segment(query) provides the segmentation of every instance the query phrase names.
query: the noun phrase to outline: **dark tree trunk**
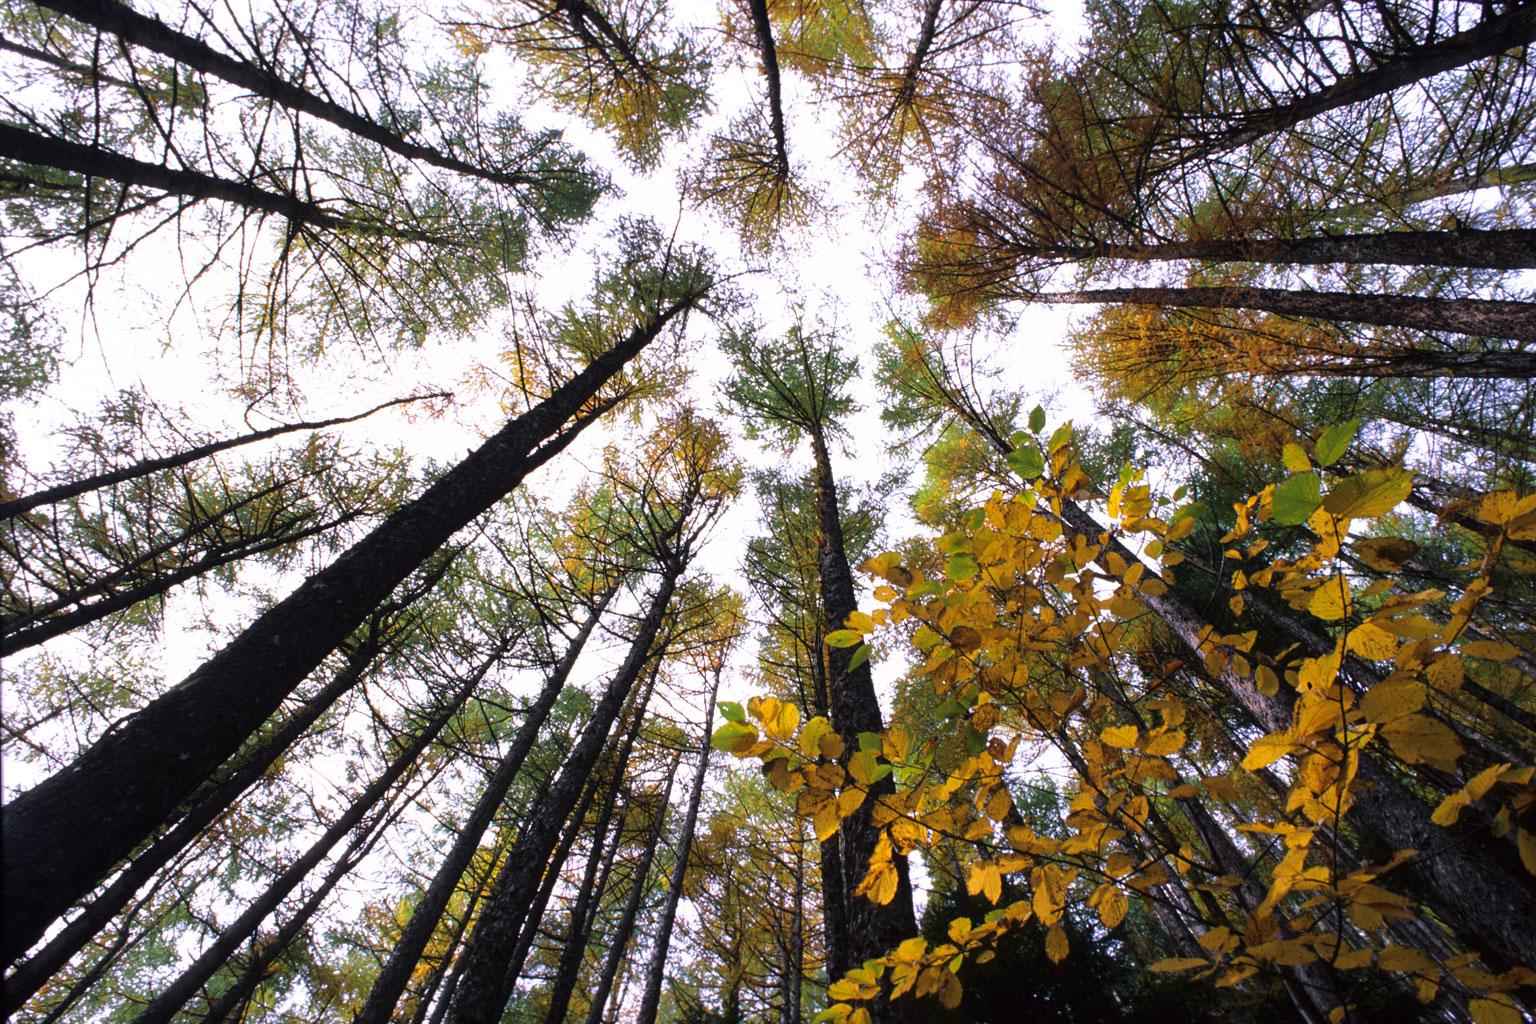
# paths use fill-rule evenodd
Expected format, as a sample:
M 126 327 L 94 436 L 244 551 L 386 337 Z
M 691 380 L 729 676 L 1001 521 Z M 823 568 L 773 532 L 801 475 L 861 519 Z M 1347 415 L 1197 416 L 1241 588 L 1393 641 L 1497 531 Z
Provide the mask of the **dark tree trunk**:
M 163 470 L 182 467 L 227 450 L 299 431 L 317 431 L 358 421 L 389 408 L 431 398 L 451 398 L 445 391 L 430 394 L 416 395 L 385 402 L 359 414 L 316 421 L 287 424 L 195 447 L 171 456 L 143 460 L 135 464 L 55 486 L 0 504 L 0 519 L 15 517 L 41 505 L 59 503 L 92 491 L 147 476 Z
M 347 666 L 319 693 L 309 701 L 224 782 L 203 795 L 176 825 L 130 862 L 114 881 L 44 946 L 5 979 L 1 1017 L 10 1017 L 123 909 L 144 884 L 194 840 L 250 786 L 344 693 L 356 684 L 378 651 L 372 642 L 350 658 Z
M 248 182 L 230 180 L 195 171 L 142 161 L 94 146 L 38 134 L 6 124 L 0 124 L 0 156 L 20 162 L 151 189 L 197 201 L 215 200 L 227 202 L 256 213 L 276 215 L 303 227 L 363 235 L 378 235 L 456 247 L 460 241 L 403 228 L 379 221 L 362 221 L 339 216 L 322 205 L 296 196 L 270 191 Z
M 397 944 L 379 974 L 353 1024 L 387 1024 L 460 879 L 478 849 L 483 836 L 515 780 L 584 647 L 617 589 L 611 587 L 598 601 L 550 675 L 533 705 L 527 711 L 519 728 L 429 886 L 416 906 Z
M 1254 309 L 1277 314 L 1474 335 L 1536 342 L 1536 302 L 1466 298 L 1445 299 L 1403 295 L 1359 294 L 1230 286 L 1179 288 L 1111 288 L 1017 296 L 1031 301 L 1085 304 L 1120 303 L 1153 306 Z M 1478 376 L 1511 376 L 1525 379 L 1536 374 L 1536 353 L 1518 351 L 1478 353 L 1466 357 L 1466 363 L 1500 368 Z
M 350 806 L 298 859 L 279 874 L 258 899 L 247 907 L 176 980 L 159 993 L 135 1020 L 133 1024 L 165 1024 L 224 965 L 238 948 L 329 853 L 331 849 L 362 821 L 406 773 L 412 769 L 421 753 L 430 745 L 504 653 L 498 652 L 485 659 L 456 689 L 443 707 Z
M 768 99 L 771 132 L 774 140 L 776 172 L 781 179 L 788 179 L 790 171 L 782 97 L 781 74 L 766 0 L 747 0 L 766 84 Z
M 516 980 L 507 970 L 509 956 L 514 949 L 560 829 L 597 761 L 608 735 L 628 695 L 654 653 L 652 649 L 683 567 L 676 559 L 666 570 L 632 641 L 625 660 L 608 685 L 549 792 L 520 835 L 497 884 L 497 895 L 479 920 L 464 954 L 466 964 L 447 1017 L 451 1024 L 497 1024 Z
M 578 981 L 600 901 L 606 891 L 608 878 L 621 841 L 627 812 L 620 811 L 618 825 L 612 829 L 610 842 L 610 823 L 616 811 L 634 743 L 643 724 L 644 714 L 659 671 L 659 662 L 654 662 L 645 688 L 634 702 L 636 714 L 612 760 L 612 773 L 605 800 L 593 829 L 593 842 L 581 883 L 569 913 L 569 925 L 555 977 L 552 983 L 545 1018 L 547 1024 L 562 1024 Z M 524 930 L 537 929 L 539 915 L 529 913 Z
M 699 763 L 690 791 L 688 804 L 675 851 L 676 858 L 670 878 L 666 897 L 655 928 L 644 988 L 634 1024 L 655 1024 L 663 985 L 670 942 L 682 893 L 712 747 L 710 740 L 712 722 L 720 678 L 717 671 L 707 702 L 703 737 L 699 752 Z
M 191 676 L 107 734 L 69 766 L 11 802 L 3 814 L 3 899 L 6 909 L 3 956 L 11 960 L 32 945 L 48 925 L 136 847 L 275 710 L 282 700 L 411 572 L 458 531 L 516 487 L 526 474 L 562 450 L 601 410 L 577 418 L 585 404 L 672 320 L 703 297 L 695 291 L 671 303 L 539 404 L 514 420 L 373 532 L 263 615 Z
M 617 927 L 592 996 L 587 1017 L 587 1024 L 602 1024 L 605 1010 L 632 934 L 645 893 L 646 884 L 666 820 L 672 786 L 681 754 L 674 756 L 643 854 L 631 873 L 630 885 Z
M 1195 260 L 1236 261 L 1294 265 L 1375 264 L 1510 269 L 1536 268 L 1536 229 L 1477 230 L 1461 229 L 1449 231 L 1404 231 L 1295 238 L 1201 239 L 1142 244 L 1108 243 L 1099 246 L 1020 248 L 1028 255 L 1082 259 L 1102 258 L 1142 261 Z
M 406 158 L 508 187 L 524 185 L 537 181 L 537 177 L 480 166 L 428 146 L 408 141 L 387 127 L 303 89 L 252 62 L 217 51 L 199 39 L 172 28 L 156 18 L 139 13 L 114 0 L 37 0 L 40 6 L 50 8 L 125 41 L 149 49 L 186 66 L 213 75 L 288 108 L 314 116 Z
M 1333 84 L 1271 108 L 1228 114 L 1232 125 L 1191 146 L 1175 158 L 1153 166 L 1149 178 L 1208 156 L 1227 152 L 1292 127 L 1327 112 L 1382 96 L 1402 87 L 1452 69 L 1504 53 L 1536 40 L 1536 6 L 1524 2 L 1511 5 L 1507 12 L 1487 17 L 1470 29 L 1432 43 L 1405 47 L 1379 66 L 1341 76 Z
M 894 856 L 899 881 L 896 896 L 885 906 L 853 894 L 866 874 L 879 834 L 873 822 L 874 803 L 881 796 L 894 793 L 894 781 L 888 776 L 870 787 L 871 795 L 856 812 L 843 820 L 838 834 L 841 849 L 842 891 L 847 914 L 847 962 L 839 972 L 829 963 L 829 973 L 833 978 L 865 960 L 883 955 L 918 932 L 905 856 Z M 812 441 L 815 464 L 815 495 L 820 533 L 818 554 L 821 594 L 827 622 L 834 628 L 841 628 L 849 614 L 857 609 L 852 573 L 848 563 L 839 510 L 835 478 L 824 436 L 814 431 Z M 851 669 L 852 648 L 828 649 L 828 685 L 833 729 L 846 739 L 850 753 L 857 748 L 856 737 L 861 732 L 882 732 L 883 723 L 868 661 Z M 912 1009 L 911 1001 L 898 1001 L 881 1007 L 884 1020 L 905 1020 Z

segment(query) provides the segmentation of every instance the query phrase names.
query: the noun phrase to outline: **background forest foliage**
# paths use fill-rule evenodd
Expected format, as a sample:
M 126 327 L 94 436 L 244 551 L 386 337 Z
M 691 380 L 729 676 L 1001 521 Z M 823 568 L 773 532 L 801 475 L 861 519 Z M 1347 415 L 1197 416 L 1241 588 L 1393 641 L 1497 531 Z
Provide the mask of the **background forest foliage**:
M 365 0 L 262 6 L 26 0 L 0 11 L 0 451 L 0 656 L 4 656 L 3 1012 L 16 1021 L 706 1022 L 1090 1020 L 1524 1021 L 1536 1007 L 1536 131 L 1536 1 L 1101 0 L 1037 7 L 1024 0 L 721 0 L 479 0 L 424 10 Z M 1076 395 L 1047 386 L 1050 353 L 1064 353 Z M 852 232 L 884 247 L 861 267 Z

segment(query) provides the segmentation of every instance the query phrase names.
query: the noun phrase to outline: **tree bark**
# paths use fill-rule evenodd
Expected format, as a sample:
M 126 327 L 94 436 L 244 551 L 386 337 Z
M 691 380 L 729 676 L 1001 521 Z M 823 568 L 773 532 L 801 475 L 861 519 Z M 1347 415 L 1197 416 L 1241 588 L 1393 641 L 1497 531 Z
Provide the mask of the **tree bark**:
M 1330 235 L 1296 238 L 1196 239 L 1141 244 L 1127 243 L 1076 246 L 1020 245 L 1015 250 L 1026 256 L 1080 260 L 1097 258 L 1139 261 L 1200 260 L 1250 262 L 1289 265 L 1375 264 L 1503 269 L 1525 269 L 1536 267 L 1536 230 L 1515 228 L 1494 230 L 1462 229 L 1447 231 L 1392 231 L 1380 233 Z
M 280 216 L 299 226 L 360 235 L 373 235 L 452 246 L 461 245 L 457 239 L 399 227 L 381 221 L 361 221 L 337 215 L 320 204 L 292 195 L 269 191 L 251 183 L 220 178 L 201 172 L 145 162 L 94 146 L 38 134 L 0 122 L 0 156 L 23 163 L 149 188 L 194 200 L 220 200 L 257 212 Z
M 671 938 L 682 893 L 711 752 L 712 722 L 721 675 L 716 671 L 706 707 L 703 736 L 699 752 L 699 764 L 691 786 L 688 804 L 675 852 L 676 858 L 670 878 L 667 893 L 654 931 L 652 948 L 646 974 L 645 985 L 634 1024 L 655 1024 L 665 977 L 665 970 Z
M 0 833 L 6 913 L 3 954 L 11 960 L 33 944 L 52 920 L 82 896 L 163 822 L 185 797 L 246 739 L 346 635 L 400 582 L 453 535 L 511 491 L 534 469 L 562 450 L 601 410 L 582 415 L 581 409 L 674 318 L 703 298 L 696 288 L 662 308 L 550 396 L 508 424 L 415 499 L 266 613 L 188 678 L 109 733 L 67 767 L 6 806 Z
M 1432 43 L 1407 46 L 1379 66 L 1341 76 L 1333 84 L 1267 109 L 1224 114 L 1233 124 L 1171 158 L 1151 166 L 1147 180 L 1202 158 L 1236 149 L 1330 111 L 1369 100 L 1443 72 L 1504 53 L 1536 40 L 1536 7 L 1524 2 L 1511 5 L 1505 13 L 1487 17 L 1469 29 Z
M 532 706 L 525 712 L 524 719 L 421 900 L 416 904 L 397 944 L 376 979 L 353 1024 L 387 1024 L 460 879 L 470 863 L 488 827 L 520 771 L 588 639 L 617 589 L 612 587 L 602 595 L 550 675 Z
M 666 820 L 672 786 L 681 754 L 675 755 L 663 789 L 662 798 L 647 839 L 647 844 L 639 862 L 632 871 L 630 885 L 622 912 L 589 1005 L 587 1024 L 603 1024 L 604 1012 L 624 958 L 645 893 L 645 887 Z
M 412 142 L 375 121 L 303 89 L 252 62 L 217 51 L 201 40 L 172 28 L 156 18 L 139 13 L 114 0 L 37 0 L 40 6 L 50 8 L 100 30 L 167 57 L 180 64 L 213 75 L 288 108 L 311 115 L 406 158 L 504 186 L 524 186 L 538 182 L 538 177 L 486 168 L 425 145 Z
M 888 776 L 870 787 L 871 794 L 858 811 L 843 820 L 839 830 L 843 894 L 846 905 L 848 945 L 845 964 L 829 964 L 829 976 L 835 979 L 865 960 L 884 955 L 917 932 L 906 859 L 898 853 L 893 857 L 898 874 L 898 891 L 889 904 L 880 905 L 853 893 L 865 876 L 879 835 L 873 823 L 874 803 L 882 796 L 894 793 L 894 781 Z M 819 430 L 811 433 L 815 467 L 815 495 L 819 526 L 818 561 L 822 599 L 828 624 L 839 629 L 857 605 L 841 524 L 835 479 L 824 435 Z M 863 732 L 882 732 L 883 723 L 868 661 L 851 669 L 852 648 L 828 649 L 828 685 L 833 729 L 845 738 L 850 752 L 857 749 L 856 736 Z M 907 1020 L 914 1011 L 910 1001 L 897 1001 L 880 1006 L 882 1020 Z
M 1360 294 L 1230 286 L 1179 288 L 1145 287 L 1096 289 L 1053 293 L 1024 293 L 1014 297 L 1037 302 L 1087 304 L 1120 303 L 1153 306 L 1254 309 L 1284 315 L 1453 332 L 1486 337 L 1536 341 L 1536 302 L 1466 298 L 1445 299 L 1403 295 Z M 1516 351 L 1479 353 L 1476 358 L 1490 360 L 1505 371 L 1488 375 L 1528 377 L 1536 373 L 1536 354 Z
M 608 685 L 549 792 L 523 830 L 499 878 L 496 897 L 483 913 L 464 954 L 466 964 L 446 1018 L 453 1024 L 497 1024 L 517 979 L 507 972 L 508 957 L 516 945 L 543 871 L 562 825 L 596 763 L 608 735 L 630 691 L 655 653 L 652 649 L 683 566 L 676 560 L 663 571 L 660 584 L 632 641 L 625 660 Z
M 12 1015 L 118 914 L 149 879 L 204 832 L 248 787 L 264 776 L 267 769 L 344 693 L 357 683 L 377 652 L 372 645 L 350 659 L 348 664 L 322 691 L 304 705 L 228 779 L 205 794 L 173 828 L 132 860 L 102 893 L 94 899 L 37 953 L 22 963 L 5 980 L 0 1018 Z
M 44 489 L 0 504 L 0 519 L 15 517 L 41 505 L 59 503 L 92 491 L 147 476 L 167 469 L 178 468 L 227 450 L 299 431 L 317 431 L 358 421 L 389 408 L 430 398 L 451 398 L 445 391 L 395 399 L 358 414 L 317 421 L 287 424 L 199 446 L 166 457 L 143 460 L 135 464 Z
M 747 0 L 767 88 L 771 132 L 774 140 L 776 170 L 780 179 L 788 179 L 790 171 L 782 97 L 781 74 L 766 0 Z
M 388 767 L 302 855 L 277 876 L 260 897 L 246 908 L 175 981 L 161 991 L 135 1020 L 133 1024 L 165 1024 L 227 961 L 233 953 L 351 830 L 357 826 L 412 767 L 423 751 L 433 742 L 485 676 L 498 663 L 504 652 L 498 651 L 482 661 L 458 687 L 446 704 L 394 759 Z

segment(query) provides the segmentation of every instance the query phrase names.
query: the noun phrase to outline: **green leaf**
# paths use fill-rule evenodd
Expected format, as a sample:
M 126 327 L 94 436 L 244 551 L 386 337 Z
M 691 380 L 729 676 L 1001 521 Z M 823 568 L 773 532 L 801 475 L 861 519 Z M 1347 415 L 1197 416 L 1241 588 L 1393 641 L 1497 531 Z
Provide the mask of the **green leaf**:
M 743 740 L 749 738 L 755 739 L 758 734 L 756 729 L 748 724 L 732 721 L 728 721 L 717 729 L 712 736 L 711 742 L 714 749 L 724 752 L 730 752 L 739 743 Z
M 863 634 L 856 630 L 848 629 L 840 629 L 829 632 L 824 639 L 828 646 L 839 648 L 852 647 L 863 642 Z
M 1272 502 L 1273 522 L 1282 525 L 1298 525 L 1306 522 L 1322 503 L 1320 479 L 1316 473 L 1308 471 L 1294 475 L 1276 487 L 1273 493 Z
M 878 732 L 866 731 L 858 734 L 857 739 L 859 750 L 879 754 L 883 748 L 883 736 Z
M 731 701 L 720 701 L 718 707 L 721 715 L 727 722 L 744 722 L 746 717 L 744 708 L 740 703 Z
M 1365 471 L 1336 482 L 1323 502 L 1323 506 L 1333 515 L 1356 519 L 1376 517 L 1388 513 L 1409 496 L 1412 489 L 1412 473 L 1403 469 L 1386 468 Z
M 1008 465 L 1023 478 L 1027 480 L 1032 480 L 1040 476 L 1044 470 L 1044 459 L 1036 443 L 1032 440 L 1027 440 L 1025 444 L 1015 447 L 1007 456 Z
M 1312 467 L 1310 459 L 1303 448 L 1294 442 L 1283 445 L 1282 461 L 1286 469 L 1294 473 L 1301 473 L 1309 471 Z
M 1036 433 L 1040 432 L 1044 427 L 1046 420 L 1046 416 L 1045 412 L 1041 406 L 1037 405 L 1030 411 L 1028 419 L 1028 427 L 1031 432 Z
M 1315 452 L 1319 465 L 1326 467 L 1332 465 L 1345 453 L 1356 434 L 1360 423 L 1359 418 L 1354 418 L 1344 423 L 1334 425 L 1325 429 L 1316 443 Z
M 860 645 L 854 652 L 848 664 L 848 671 L 852 671 L 865 663 L 869 659 L 871 650 L 870 645 L 866 643 Z
M 1057 428 L 1050 438 L 1047 447 L 1052 454 L 1065 445 L 1070 441 L 1073 432 L 1072 423 L 1068 421 Z
M 972 579 L 979 570 L 979 565 L 972 555 L 964 553 L 953 555 L 948 559 L 946 565 L 946 573 L 949 579 L 954 582 L 963 582 Z

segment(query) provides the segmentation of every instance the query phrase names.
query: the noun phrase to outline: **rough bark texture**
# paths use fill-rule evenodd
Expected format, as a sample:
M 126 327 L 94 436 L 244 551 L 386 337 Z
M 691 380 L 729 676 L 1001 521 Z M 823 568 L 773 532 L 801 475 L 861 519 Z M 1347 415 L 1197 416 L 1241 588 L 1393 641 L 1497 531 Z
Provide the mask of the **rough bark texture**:
M 147 476 L 167 469 L 178 468 L 231 449 L 299 431 L 316 431 L 350 423 L 369 417 L 385 409 L 430 398 L 451 398 L 446 391 L 391 400 L 354 416 L 286 424 L 195 447 L 166 457 L 143 460 L 134 464 L 41 490 L 0 504 L 0 519 L 12 518 L 41 505 L 59 503 L 92 491 Z
M 874 802 L 882 795 L 894 793 L 894 783 L 889 776 L 871 787 L 871 796 L 858 811 L 843 820 L 839 830 L 848 944 L 845 964 L 829 964 L 829 975 L 834 978 L 867 959 L 881 956 L 918 932 L 905 857 L 895 856 L 899 889 L 890 903 L 882 906 L 853 893 L 866 874 L 879 834 L 873 823 Z M 815 460 L 815 492 L 820 534 L 818 556 L 822 600 L 828 624 L 839 628 L 857 605 L 839 514 L 836 483 L 824 437 L 813 432 L 812 443 Z M 828 648 L 828 685 L 833 729 L 846 738 L 850 752 L 857 749 L 856 738 L 860 732 L 882 732 L 883 722 L 868 662 L 850 669 L 853 648 Z M 898 1001 L 879 1007 L 882 1020 L 907 1020 L 915 1011 L 910 1001 Z
M 666 896 L 655 927 L 644 987 L 634 1024 L 655 1024 L 661 996 L 670 941 L 682 892 L 711 752 L 711 728 L 720 678 L 717 672 L 708 698 L 704 721 L 704 731 L 699 753 L 699 763 L 690 790 L 688 804 L 675 851 L 675 860 Z
M 558 834 L 592 771 L 629 692 L 644 670 L 683 566 L 676 562 L 666 569 L 623 662 L 603 693 L 545 799 L 525 826 L 499 878 L 495 897 L 483 914 L 464 954 L 465 966 L 446 1019 L 454 1024 L 497 1024 L 517 978 L 506 970 Z
M 774 140 L 776 171 L 781 179 L 789 178 L 789 161 L 787 153 L 787 140 L 782 101 L 781 74 L 766 0 L 747 0 L 766 84 L 768 99 L 771 132 Z
M 1232 286 L 1179 288 L 1113 288 L 1019 296 L 1031 301 L 1089 304 L 1115 303 L 1190 308 L 1245 308 L 1280 314 L 1428 330 L 1440 330 L 1485 337 L 1536 341 L 1536 302 L 1466 298 L 1442 299 L 1403 295 L 1371 295 Z M 1526 351 L 1478 353 L 1467 358 L 1468 364 L 1505 366 L 1505 372 L 1480 375 L 1528 377 L 1536 373 L 1536 357 Z
M 528 708 L 512 740 L 425 893 L 413 909 L 411 917 L 355 1019 L 355 1024 L 387 1024 L 430 938 L 492 820 L 512 786 L 585 645 L 615 593 L 611 588 L 599 600 L 555 667 L 534 703 Z
M 675 755 L 666 779 L 661 802 L 657 810 L 642 857 L 631 873 L 630 884 L 623 909 L 589 1005 L 587 1024 L 602 1024 L 604 1013 L 633 931 L 645 893 L 645 887 L 666 820 L 672 785 L 675 778 L 680 755 Z
M 456 689 L 446 704 L 330 827 L 302 855 L 277 876 L 259 898 L 250 904 L 175 981 L 162 990 L 135 1020 L 133 1024 L 165 1024 L 201 988 L 347 834 L 363 820 L 405 774 L 414 767 L 417 759 L 457 712 L 501 656 L 501 651 L 485 659 Z
M 406 158 L 506 186 L 526 185 L 535 179 L 525 175 L 504 172 L 473 164 L 445 152 L 407 140 L 375 121 L 307 91 L 249 61 L 217 51 L 199 39 L 172 28 L 156 18 L 139 13 L 113 0 L 37 0 L 40 6 L 50 8 L 127 41 L 166 56 L 180 64 L 210 74 L 294 110 L 312 115 Z
M 1111 243 L 1097 246 L 1019 247 L 1023 255 L 1075 259 L 1105 258 L 1138 261 L 1197 260 L 1256 262 L 1295 265 L 1376 264 L 1511 269 L 1536 268 L 1536 229 L 1481 230 L 1461 229 L 1448 231 L 1402 231 L 1373 234 L 1349 234 L 1296 238 L 1202 239 L 1143 244 Z
M 48 925 L 161 825 L 182 801 L 254 732 L 290 693 L 403 579 L 458 531 L 516 487 L 526 474 L 562 450 L 592 417 L 582 417 L 561 436 L 556 433 L 675 317 L 702 297 L 691 293 L 671 303 L 530 411 L 513 420 L 409 504 L 267 612 L 184 681 L 113 729 L 69 766 L 9 803 L 3 814 L 4 956 L 13 959 L 33 944 Z
M 1152 169 L 1154 176 L 1204 157 L 1231 150 L 1292 127 L 1327 112 L 1382 96 L 1406 85 L 1479 60 L 1490 58 L 1536 40 L 1536 6 L 1526 2 L 1513 5 L 1504 13 L 1487 17 L 1470 29 L 1432 43 L 1408 46 L 1379 66 L 1340 76 L 1333 84 L 1271 108 L 1232 115 L 1233 126 Z
M 373 658 L 374 649 L 359 652 L 328 686 L 308 702 L 223 783 L 203 795 L 177 824 L 131 861 L 113 881 L 41 949 L 5 978 L 1 1017 L 10 1017 L 127 905 L 142 886 L 194 840 L 286 751 L 339 696 L 356 684 Z

